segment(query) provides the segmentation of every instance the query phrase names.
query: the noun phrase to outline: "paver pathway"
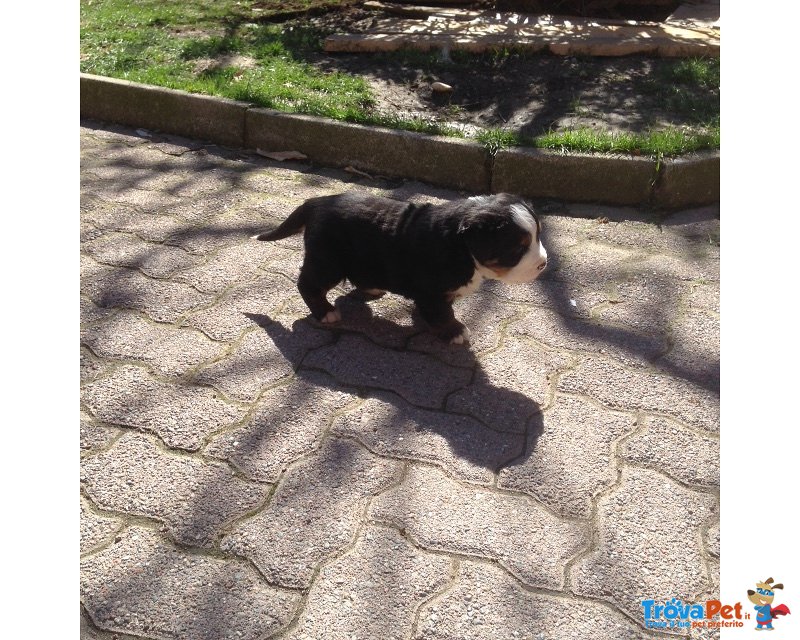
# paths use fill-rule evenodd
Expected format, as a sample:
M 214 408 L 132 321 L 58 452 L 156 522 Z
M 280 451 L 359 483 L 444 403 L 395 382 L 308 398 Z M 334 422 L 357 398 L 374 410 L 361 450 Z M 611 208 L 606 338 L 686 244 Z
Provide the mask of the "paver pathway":
M 659 226 L 633 210 L 543 203 L 545 240 L 552 263 L 541 280 L 529 285 L 489 286 L 457 304 L 457 313 L 473 332 L 472 348 L 445 346 L 431 338 L 406 301 L 391 295 L 366 307 L 338 293 L 344 321 L 334 329 L 313 325 L 294 285 L 302 254 L 299 237 L 271 244 L 249 240 L 253 233 L 275 225 L 306 198 L 353 189 L 421 201 L 443 201 L 460 195 L 411 182 L 381 180 L 300 164 L 283 164 L 212 146 L 83 122 L 82 143 L 81 258 L 81 613 L 84 638 L 289 639 L 607 639 L 659 637 L 642 626 L 641 599 L 700 599 L 718 593 L 719 222 L 716 208 L 676 213 Z

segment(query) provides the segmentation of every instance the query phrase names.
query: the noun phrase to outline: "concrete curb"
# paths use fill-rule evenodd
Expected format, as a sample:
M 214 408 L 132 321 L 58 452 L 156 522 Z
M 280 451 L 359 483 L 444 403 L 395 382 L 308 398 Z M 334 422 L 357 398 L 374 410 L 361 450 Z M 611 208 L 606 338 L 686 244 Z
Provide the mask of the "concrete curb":
M 312 116 L 290 114 L 253 107 L 246 103 L 81 73 L 81 116 L 195 138 L 228 146 L 269 151 L 299 150 L 313 162 L 330 166 L 351 166 L 373 174 L 418 180 L 443 187 L 474 192 L 510 191 L 525 196 L 620 205 L 647 205 L 668 209 L 705 205 L 719 201 L 719 151 L 662 161 L 660 165 L 647 158 L 558 153 L 534 149 L 501 150 L 492 158 L 481 144 L 464 140 L 346 123 Z

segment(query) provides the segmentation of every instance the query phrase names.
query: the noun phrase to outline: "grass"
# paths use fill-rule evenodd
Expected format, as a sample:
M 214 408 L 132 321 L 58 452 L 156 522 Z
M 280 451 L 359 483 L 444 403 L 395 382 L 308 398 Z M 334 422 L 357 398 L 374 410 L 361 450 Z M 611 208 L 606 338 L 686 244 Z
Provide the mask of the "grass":
M 537 137 L 525 137 L 511 131 L 500 129 L 489 129 L 478 134 L 477 138 L 492 156 L 499 150 L 517 146 L 526 146 L 556 150 L 563 152 L 609 153 L 654 156 L 676 156 L 692 152 L 719 148 L 720 139 L 718 130 L 707 133 L 688 132 L 673 128 L 643 133 L 612 133 L 585 128 L 560 131 L 552 131 Z
M 430 134 L 463 136 L 460 130 L 432 119 L 403 117 L 378 110 L 368 83 L 360 76 L 337 72 L 323 72 L 306 60 L 321 49 L 322 33 L 310 29 L 292 28 L 267 21 L 279 13 L 353 4 L 353 0 L 144 0 L 81 0 L 81 71 L 197 93 L 226 97 L 277 110 L 315 115 L 361 124 L 378 125 Z M 719 105 L 698 95 L 697 87 L 718 96 L 719 60 L 682 60 L 662 68 L 655 78 L 644 81 L 641 87 L 678 113 L 689 114 L 699 131 L 671 129 L 643 134 L 616 134 L 585 129 L 550 132 L 532 139 L 504 129 L 488 129 L 475 136 L 493 154 L 502 148 L 525 145 L 569 151 L 628 153 L 670 156 L 695 150 L 719 147 Z M 450 65 L 474 66 L 477 57 L 463 52 L 452 52 L 452 60 L 443 61 L 438 53 L 403 52 L 395 56 L 429 69 Z M 481 60 L 493 67 L 502 67 L 511 57 L 530 54 L 506 49 L 487 53 Z M 460 107 L 452 105 L 449 114 L 457 117 Z M 574 111 L 581 109 L 580 99 L 575 97 Z

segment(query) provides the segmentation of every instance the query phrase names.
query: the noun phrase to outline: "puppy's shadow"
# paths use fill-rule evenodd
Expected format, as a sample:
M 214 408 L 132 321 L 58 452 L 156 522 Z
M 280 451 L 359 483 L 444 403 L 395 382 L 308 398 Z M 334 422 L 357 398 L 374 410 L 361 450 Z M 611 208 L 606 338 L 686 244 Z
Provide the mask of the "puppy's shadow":
M 371 408 L 349 423 L 347 413 L 342 420 L 353 428 L 343 429 L 377 452 L 425 460 L 452 459 L 452 466 L 462 469 L 464 475 L 486 480 L 486 472 L 495 473 L 530 450 L 543 429 L 540 407 L 534 400 L 516 391 L 494 385 L 471 351 L 464 347 L 452 347 L 432 339 L 419 351 L 380 346 L 349 326 L 333 332 L 333 341 L 321 347 L 310 344 L 309 332 L 327 330 L 306 319 L 296 320 L 290 328 L 265 315 L 246 314 L 249 319 L 263 328 L 283 356 L 290 362 L 298 377 L 306 383 L 338 391 L 349 390 L 367 401 Z M 399 326 L 388 320 L 375 318 L 388 342 L 404 342 L 411 330 L 419 334 L 421 328 L 417 320 L 411 327 Z M 457 354 L 456 365 L 447 362 L 453 354 Z

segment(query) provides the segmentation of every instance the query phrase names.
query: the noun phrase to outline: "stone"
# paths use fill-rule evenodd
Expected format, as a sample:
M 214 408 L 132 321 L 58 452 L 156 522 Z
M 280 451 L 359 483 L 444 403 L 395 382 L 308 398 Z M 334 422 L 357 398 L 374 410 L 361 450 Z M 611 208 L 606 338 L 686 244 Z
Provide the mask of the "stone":
M 605 410 L 582 398 L 557 396 L 552 406 L 542 414 L 543 427 L 539 433 L 529 434 L 527 449 L 523 457 L 506 466 L 499 474 L 498 486 L 508 490 L 524 491 L 556 513 L 566 516 L 587 518 L 591 516 L 593 498 L 616 481 L 618 471 L 614 456 L 614 443 L 635 428 L 636 420 L 632 415 Z
M 178 328 L 174 325 L 154 323 L 144 318 L 137 313 L 123 310 L 104 322 L 94 324 L 82 332 L 82 342 L 92 349 L 93 353 L 102 358 L 121 360 L 135 360 L 147 364 L 160 374 L 168 376 L 179 376 L 203 362 L 216 358 L 224 352 L 226 345 L 215 343 L 199 332 L 188 328 Z
M 331 440 L 289 469 L 278 483 L 278 487 L 266 508 L 254 516 L 240 523 L 222 540 L 221 548 L 252 561 L 271 584 L 294 588 L 308 588 L 316 569 L 321 563 L 345 549 L 353 540 L 359 520 L 368 499 L 396 483 L 400 479 L 401 463 L 374 456 L 351 441 L 338 439 Z
M 581 360 L 578 365 L 561 376 L 558 383 L 558 392 L 585 394 L 595 398 L 609 408 L 627 411 L 640 411 L 671 416 L 691 426 L 713 432 L 719 432 L 719 398 L 717 394 L 700 388 L 690 382 L 674 376 L 647 370 L 634 370 L 602 358 L 588 357 Z M 604 380 L 603 385 L 597 385 L 596 380 Z
M 592 550 L 571 567 L 572 590 L 577 595 L 601 597 L 619 608 L 633 619 L 642 620 L 641 600 L 652 599 L 658 602 L 676 598 L 685 602 L 693 601 L 693 596 L 711 587 L 704 571 L 699 530 L 703 523 L 716 512 L 716 500 L 709 494 L 688 490 L 655 471 L 638 468 L 623 467 L 618 485 L 609 493 L 599 499 L 597 507 L 597 544 Z
M 657 469 L 685 484 L 709 487 L 719 487 L 720 448 L 719 439 L 696 433 L 668 419 L 648 416 L 645 420 L 645 429 L 626 441 L 621 448 L 620 454 L 623 459 Z
M 166 523 L 170 537 L 179 543 L 192 546 L 211 546 L 224 526 L 252 510 L 266 498 L 268 486 L 236 478 L 226 465 L 165 453 L 158 448 L 151 437 L 136 433 L 127 433 L 120 438 L 110 450 L 82 461 L 81 478 L 88 494 L 97 505 L 104 509 L 156 519 Z
M 296 640 L 308 638 L 324 638 L 332 640 L 406 640 L 411 632 L 417 608 L 449 581 L 450 562 L 448 558 L 419 551 L 394 530 L 371 526 L 366 527 L 351 550 L 341 557 L 324 566 L 309 592 L 306 606 L 290 637 Z
M 113 539 L 114 534 L 120 530 L 123 525 L 122 521 L 117 518 L 102 516 L 95 513 L 89 508 L 86 502 L 82 498 L 80 506 L 80 554 L 88 553 L 109 542 Z
M 374 397 L 369 398 L 356 409 L 334 418 L 333 429 L 335 433 L 355 438 L 372 451 L 380 455 L 412 460 L 423 460 L 438 466 L 455 476 L 466 481 L 485 485 L 493 482 L 496 471 L 506 462 L 518 456 L 524 444 L 524 437 L 520 434 L 499 433 L 489 429 L 473 418 L 423 409 L 411 405 L 398 396 L 385 392 L 376 392 Z
M 291 463 L 316 449 L 336 416 L 357 399 L 352 393 L 336 384 L 330 377 L 318 372 L 307 372 L 293 379 L 287 384 L 273 388 L 264 393 L 243 425 L 216 436 L 205 449 L 205 454 L 229 461 L 250 478 L 264 482 L 275 482 Z
M 310 353 L 303 362 L 303 366 L 322 369 L 344 384 L 368 388 L 392 391 L 415 405 L 427 408 L 440 408 L 449 393 L 466 386 L 472 376 L 472 372 L 465 369 L 450 367 L 435 359 L 423 354 L 383 349 L 360 336 L 345 334 L 334 344 Z M 424 387 L 418 383 L 421 379 L 426 381 Z
M 560 520 L 525 496 L 463 486 L 436 470 L 426 466 L 413 465 L 409 469 L 401 485 L 386 492 L 373 501 L 369 515 L 374 520 L 391 524 L 407 532 L 413 541 L 424 548 L 448 553 L 493 559 L 529 586 L 556 589 L 562 589 L 564 568 L 569 560 L 589 543 L 588 527 L 571 521 Z
M 194 451 L 201 447 L 205 438 L 212 432 L 231 426 L 241 420 L 245 413 L 244 408 L 224 402 L 212 389 L 195 386 L 180 385 L 162 382 L 151 377 L 140 367 L 124 366 L 116 369 L 110 374 L 83 387 L 82 401 L 94 417 L 106 423 L 154 432 L 170 447 Z
M 176 548 L 164 542 L 153 531 L 140 527 L 131 527 L 122 534 L 118 542 L 81 561 L 81 598 L 95 625 L 105 630 L 161 638 L 193 638 L 199 640 L 218 640 L 227 636 L 233 628 L 240 633 L 235 637 L 251 640 L 271 635 L 288 626 L 300 598 L 299 594 L 266 585 L 248 563 L 234 559 L 223 559 Z
M 425 603 L 420 610 L 415 640 L 485 640 L 489 638 L 505 638 L 511 640 L 573 640 L 577 638 L 588 640 L 643 640 L 649 637 L 617 611 L 595 600 L 587 600 L 530 591 L 524 588 L 509 574 L 496 567 L 481 563 L 462 561 L 453 587 L 440 597 Z

